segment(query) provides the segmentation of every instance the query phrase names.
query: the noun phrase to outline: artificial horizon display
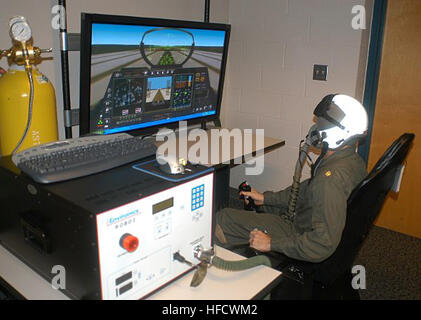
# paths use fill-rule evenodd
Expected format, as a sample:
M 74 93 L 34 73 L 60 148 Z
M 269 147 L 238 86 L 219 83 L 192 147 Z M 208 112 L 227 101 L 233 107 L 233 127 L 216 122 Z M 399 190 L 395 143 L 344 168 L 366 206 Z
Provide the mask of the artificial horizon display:
M 93 22 L 91 28 L 90 59 L 89 132 L 99 134 L 107 134 L 135 130 L 179 121 L 204 117 L 217 114 L 220 83 L 223 78 L 222 72 L 227 34 L 226 30 L 186 28 L 107 23 L 99 23 Z

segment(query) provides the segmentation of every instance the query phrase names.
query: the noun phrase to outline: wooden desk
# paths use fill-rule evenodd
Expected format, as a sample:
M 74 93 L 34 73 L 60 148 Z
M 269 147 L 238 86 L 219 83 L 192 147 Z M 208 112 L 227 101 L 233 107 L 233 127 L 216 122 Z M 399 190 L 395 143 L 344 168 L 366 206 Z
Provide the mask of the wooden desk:
M 229 202 L 230 172 L 230 168 L 240 164 L 246 163 L 247 157 L 254 157 L 259 153 L 267 153 L 285 145 L 285 141 L 269 137 L 263 137 L 263 144 L 258 146 L 256 142 L 256 135 L 254 131 L 247 137 L 252 139 L 251 148 L 245 151 L 244 145 L 246 140 L 245 135 L 246 130 L 236 129 L 241 135 L 241 139 L 236 140 L 231 137 L 229 141 L 230 144 L 229 153 L 225 154 L 222 152 L 224 143 L 224 139 L 220 136 L 212 135 L 212 129 L 232 131 L 231 129 L 221 128 L 210 128 L 206 130 L 207 147 L 208 161 L 200 163 L 203 165 L 215 167 L 215 199 L 214 204 L 215 212 L 228 206 Z M 190 148 L 196 144 L 199 138 L 195 141 L 189 141 L 187 138 L 192 130 L 184 132 L 187 155 Z M 176 156 L 179 157 L 180 137 L 183 133 L 177 133 L 174 139 L 171 143 L 175 143 Z M 212 145 L 220 146 L 216 149 L 219 153 L 217 161 L 212 161 Z M 158 148 L 167 141 L 167 137 L 163 142 L 155 142 Z

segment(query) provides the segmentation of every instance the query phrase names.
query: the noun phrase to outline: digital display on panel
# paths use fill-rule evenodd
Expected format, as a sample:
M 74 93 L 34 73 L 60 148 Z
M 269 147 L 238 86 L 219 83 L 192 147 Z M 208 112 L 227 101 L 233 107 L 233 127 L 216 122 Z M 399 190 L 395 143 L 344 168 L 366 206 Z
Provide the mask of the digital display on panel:
M 169 199 L 162 201 L 153 205 L 152 208 L 152 213 L 155 214 L 170 208 L 173 207 L 174 203 L 174 198 L 169 198 Z

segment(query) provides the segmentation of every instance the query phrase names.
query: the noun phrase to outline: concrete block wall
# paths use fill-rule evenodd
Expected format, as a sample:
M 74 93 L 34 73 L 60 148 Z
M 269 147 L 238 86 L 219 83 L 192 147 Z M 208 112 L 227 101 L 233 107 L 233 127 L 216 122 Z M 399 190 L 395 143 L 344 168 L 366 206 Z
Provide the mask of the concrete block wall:
M 319 101 L 326 95 L 332 93 L 343 93 L 355 97 L 361 101 L 364 84 L 372 5 L 373 0 L 229 0 L 229 22 L 232 26 L 232 30 L 222 112 L 222 120 L 224 127 L 237 128 L 265 129 L 265 135 L 286 140 L 286 146 L 265 155 L 265 170 L 261 176 L 245 176 L 244 165 L 231 169 L 231 187 L 237 187 L 242 181 L 246 180 L 259 190 L 279 190 L 291 184 L 300 141 L 307 133 L 313 122 L 312 112 Z M 350 24 L 354 16 L 351 9 L 356 5 L 364 5 L 366 9 L 367 30 L 354 30 Z M 328 82 L 312 81 L 314 64 L 327 64 L 329 68 Z M 309 176 L 309 167 L 304 170 L 303 180 Z
M 312 109 L 324 95 L 334 92 L 343 92 L 361 99 L 363 89 L 371 11 L 373 0 L 211 0 L 211 21 L 232 24 L 232 31 L 222 110 L 222 121 L 224 126 L 234 128 L 265 128 L 266 135 L 286 139 L 286 146 L 266 155 L 265 170 L 262 175 L 254 177 L 244 177 L 244 165 L 232 170 L 231 186 L 236 186 L 245 178 L 261 190 L 282 188 L 290 184 L 298 152 L 297 145 L 312 124 Z M 56 4 L 57 0 L 15 0 L 4 5 L 0 13 L 0 43 L 2 48 L 11 47 L 8 32 L 8 19 L 15 15 L 25 15 L 32 26 L 36 46 L 45 48 L 54 47 L 53 59 L 45 61 L 39 66 L 56 87 L 58 118 L 60 138 L 64 138 L 58 32 L 51 27 L 51 7 Z M 204 1 L 192 0 L 89 0 L 68 0 L 68 31 L 76 33 L 80 31 L 80 12 L 102 13 L 191 20 L 202 21 Z M 79 53 L 69 53 L 72 107 L 79 107 Z M 367 10 L 367 31 L 356 31 L 351 28 L 351 8 L 359 3 L 365 5 Z M 312 64 L 329 64 L 329 78 L 327 82 L 316 82 L 312 80 Z M 4 58 L 0 66 L 8 68 Z M 79 132 L 75 127 L 74 136 Z

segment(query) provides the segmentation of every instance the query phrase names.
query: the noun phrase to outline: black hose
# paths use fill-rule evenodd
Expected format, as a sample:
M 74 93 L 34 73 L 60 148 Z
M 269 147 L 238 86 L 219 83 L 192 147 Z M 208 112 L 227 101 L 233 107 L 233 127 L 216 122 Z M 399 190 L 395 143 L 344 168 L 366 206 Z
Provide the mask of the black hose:
M 30 91 L 28 109 L 28 115 L 26 127 L 22 136 L 14 150 L 12 151 L 12 155 L 13 155 L 18 151 L 26 137 L 30 127 L 31 127 L 32 121 L 33 106 L 34 96 L 34 85 L 32 72 L 32 68 L 27 68 L 26 71 L 29 81 L 30 87 Z

